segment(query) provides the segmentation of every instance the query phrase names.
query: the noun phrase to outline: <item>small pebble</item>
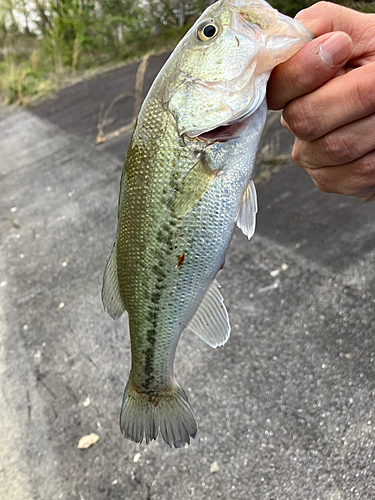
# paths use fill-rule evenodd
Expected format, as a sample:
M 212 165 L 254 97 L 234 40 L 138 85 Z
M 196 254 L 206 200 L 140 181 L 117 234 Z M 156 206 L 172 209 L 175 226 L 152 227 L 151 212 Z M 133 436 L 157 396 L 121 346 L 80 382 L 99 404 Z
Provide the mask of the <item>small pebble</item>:
M 7 282 L 6 281 L 2 281 L 0 284 L 0 287 L 3 287 L 7 285 Z
M 61 302 L 58 306 L 59 310 L 60 309 L 64 308 L 65 305 L 64 302 Z
M 134 456 L 133 461 L 135 463 L 136 463 L 140 460 L 141 456 L 141 453 L 138 453 Z
M 66 267 L 67 266 L 67 262 L 65 261 L 64 262 L 63 261 L 61 265 L 63 266 L 61 267 Z
M 99 437 L 97 434 L 93 433 L 91 433 L 91 434 L 84 436 L 80 439 L 77 447 L 80 449 L 86 449 L 97 443 L 99 439 Z
M 272 277 L 278 276 L 280 272 L 280 270 L 278 269 L 271 271 L 270 274 Z
M 116 479 L 112 481 L 112 485 L 116 485 L 118 482 L 118 480 Z
M 26 256 L 23 254 L 24 253 L 20 254 L 20 258 L 22 259 Z
M 210 466 L 210 473 L 215 473 L 219 471 L 219 466 L 217 461 L 214 461 Z
M 10 210 L 11 213 L 13 213 L 17 211 L 17 207 L 12 207 Z
M 287 270 L 289 266 L 285 263 L 283 263 L 281 267 L 281 268 L 283 271 Z
M 88 397 L 82 402 L 84 403 L 82 403 L 84 407 L 88 407 L 90 405 L 91 401 L 89 397 Z
M 60 221 L 65 220 L 65 216 L 61 216 L 57 218 L 57 221 Z
M 50 186 L 49 187 L 48 185 L 47 190 L 49 193 L 52 189 L 52 187 Z

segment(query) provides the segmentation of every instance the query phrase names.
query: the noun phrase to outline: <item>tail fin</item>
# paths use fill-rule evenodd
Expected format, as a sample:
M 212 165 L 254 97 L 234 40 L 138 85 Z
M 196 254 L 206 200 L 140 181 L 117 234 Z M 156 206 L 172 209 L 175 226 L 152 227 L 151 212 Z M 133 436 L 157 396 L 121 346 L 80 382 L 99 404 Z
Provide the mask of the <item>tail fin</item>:
M 147 397 L 141 396 L 133 390 L 129 390 L 129 382 L 125 389 L 122 405 L 120 419 L 120 427 L 124 437 L 140 444 L 145 436 L 146 444 L 156 439 L 158 434 L 159 429 L 164 440 L 170 447 L 174 446 L 177 448 L 183 447 L 186 443 L 190 445 L 190 437 L 195 438 L 197 430 L 197 425 L 192 408 L 191 408 L 184 390 L 176 384 L 172 393 L 163 394 L 152 397 Z

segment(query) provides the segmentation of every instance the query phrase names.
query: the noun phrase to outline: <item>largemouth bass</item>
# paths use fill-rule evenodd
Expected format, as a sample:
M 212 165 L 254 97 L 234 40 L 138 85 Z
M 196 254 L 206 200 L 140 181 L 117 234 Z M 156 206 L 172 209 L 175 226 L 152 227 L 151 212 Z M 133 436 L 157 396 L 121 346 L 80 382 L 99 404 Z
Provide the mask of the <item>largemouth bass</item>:
M 215 276 L 222 266 L 236 223 L 250 240 L 254 232 L 257 208 L 256 193 L 251 177 L 257 149 L 266 119 L 266 84 L 272 68 L 287 59 L 313 37 L 300 23 L 279 13 L 262 0 L 220 0 L 206 10 L 178 45 L 155 80 L 141 108 L 125 161 L 121 182 L 116 240 L 105 271 L 102 296 L 105 309 L 115 320 L 128 311 L 132 359 L 130 375 L 124 394 L 120 418 L 121 431 L 125 437 L 137 442 L 155 440 L 159 431 L 165 442 L 176 447 L 183 447 L 197 432 L 196 420 L 185 393 L 175 380 L 173 366 L 178 341 L 184 329 L 188 328 L 213 347 L 223 345 L 228 339 L 230 332 L 229 318 Z

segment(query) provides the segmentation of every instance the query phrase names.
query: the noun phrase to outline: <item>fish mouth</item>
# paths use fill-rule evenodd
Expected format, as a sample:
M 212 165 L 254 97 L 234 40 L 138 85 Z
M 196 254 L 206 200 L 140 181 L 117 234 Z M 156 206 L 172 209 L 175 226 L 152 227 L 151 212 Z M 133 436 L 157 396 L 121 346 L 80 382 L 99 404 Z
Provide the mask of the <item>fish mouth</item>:
M 223 125 L 213 129 L 196 137 L 200 140 L 209 143 L 213 143 L 218 142 L 223 143 L 240 137 L 240 133 L 243 126 L 243 121 L 238 121 L 227 125 Z
M 262 104 L 264 98 L 263 93 L 260 93 L 260 98 L 255 102 L 255 106 L 251 106 L 246 110 L 229 122 L 218 126 L 196 136 L 196 139 L 210 144 L 221 142 L 227 142 L 236 140 L 248 133 L 249 124 L 252 120 L 254 115 L 258 110 Z
M 236 88 L 237 92 L 247 87 L 252 89 L 246 106 L 242 110 L 238 110 L 227 122 L 222 123 L 211 129 L 196 135 L 196 138 L 207 143 L 223 143 L 240 138 L 244 132 L 251 118 L 261 105 L 264 99 L 266 91 L 266 83 L 268 79 L 269 71 L 263 74 L 254 79 L 254 75 L 256 64 L 252 63 L 236 82 L 237 86 L 240 79 L 242 84 Z

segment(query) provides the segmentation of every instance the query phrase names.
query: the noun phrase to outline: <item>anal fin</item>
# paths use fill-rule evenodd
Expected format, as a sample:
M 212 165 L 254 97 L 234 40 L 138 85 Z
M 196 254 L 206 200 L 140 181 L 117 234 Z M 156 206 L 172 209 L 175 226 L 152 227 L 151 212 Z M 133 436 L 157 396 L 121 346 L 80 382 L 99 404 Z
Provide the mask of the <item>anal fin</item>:
M 117 251 L 116 244 L 115 242 L 104 273 L 102 292 L 102 300 L 104 308 L 112 318 L 116 320 L 121 317 L 125 310 L 120 294 L 117 272 Z
M 250 240 L 253 235 L 255 231 L 256 221 L 256 214 L 258 210 L 257 202 L 257 198 L 255 186 L 252 180 L 251 180 L 245 189 L 243 193 L 237 217 L 237 225 L 247 237 Z
M 210 346 L 214 348 L 225 344 L 230 336 L 230 327 L 228 314 L 224 304 L 224 300 L 219 290 L 220 286 L 215 279 L 211 284 L 204 296 L 201 303 L 194 316 L 187 327 L 190 330 Z

